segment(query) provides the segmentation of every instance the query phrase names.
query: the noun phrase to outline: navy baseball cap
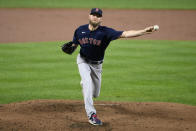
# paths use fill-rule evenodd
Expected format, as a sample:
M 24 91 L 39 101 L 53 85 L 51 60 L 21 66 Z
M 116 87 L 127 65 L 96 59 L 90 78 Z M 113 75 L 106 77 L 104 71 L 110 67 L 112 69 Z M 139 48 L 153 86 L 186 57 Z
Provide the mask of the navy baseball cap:
M 102 10 L 98 8 L 92 8 L 91 10 L 91 14 L 90 12 L 91 16 L 93 14 L 98 14 L 101 18 L 102 16 Z

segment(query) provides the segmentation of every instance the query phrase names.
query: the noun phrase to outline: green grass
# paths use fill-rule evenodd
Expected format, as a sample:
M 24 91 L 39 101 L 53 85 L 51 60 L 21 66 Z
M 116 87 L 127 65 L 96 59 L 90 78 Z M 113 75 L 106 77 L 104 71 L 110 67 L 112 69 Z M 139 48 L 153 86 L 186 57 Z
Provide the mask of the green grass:
M 158 102 L 172 102 L 192 105 L 196 105 L 196 80 L 195 82 L 196 74 L 196 46 L 195 42 L 167 41 L 156 41 L 134 40 L 118 40 L 111 43 L 106 52 L 105 60 L 103 66 L 103 74 L 101 94 L 98 100 L 117 101 Z M 1 44 L 0 45 L 0 104 L 37 99 L 67 99 L 82 100 L 81 86 L 79 85 L 80 79 L 76 63 L 76 56 L 79 49 L 71 56 L 63 53 L 60 48 L 61 42 L 43 42 L 41 43 Z
M 95 7 L 104 8 L 108 8 L 127 9 L 196 9 L 196 0 L 0 0 L 0 8 L 46 8 L 90 8 Z

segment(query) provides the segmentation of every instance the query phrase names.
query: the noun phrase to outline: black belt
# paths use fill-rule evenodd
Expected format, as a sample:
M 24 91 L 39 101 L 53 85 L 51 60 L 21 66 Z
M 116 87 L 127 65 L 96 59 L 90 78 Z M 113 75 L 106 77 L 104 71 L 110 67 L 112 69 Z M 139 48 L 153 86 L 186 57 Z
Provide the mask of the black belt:
M 103 62 L 103 60 L 99 61 L 94 61 L 87 58 L 83 55 L 80 53 L 80 55 L 87 63 L 92 64 L 102 64 Z

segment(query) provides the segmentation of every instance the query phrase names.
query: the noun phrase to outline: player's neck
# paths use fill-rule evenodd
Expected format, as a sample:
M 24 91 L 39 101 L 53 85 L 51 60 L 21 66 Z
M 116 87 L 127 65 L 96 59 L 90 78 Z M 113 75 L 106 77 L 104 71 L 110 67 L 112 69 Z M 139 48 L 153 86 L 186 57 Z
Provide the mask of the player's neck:
M 96 30 L 99 26 L 99 25 L 94 27 L 93 25 L 89 24 L 88 28 L 89 28 L 90 31 L 92 31 Z

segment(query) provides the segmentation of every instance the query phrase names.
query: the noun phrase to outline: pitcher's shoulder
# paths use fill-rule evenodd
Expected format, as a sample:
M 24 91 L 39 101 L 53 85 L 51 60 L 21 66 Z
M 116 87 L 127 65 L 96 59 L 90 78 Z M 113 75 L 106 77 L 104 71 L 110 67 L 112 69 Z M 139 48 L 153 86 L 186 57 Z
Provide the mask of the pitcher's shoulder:
M 88 24 L 84 24 L 86 25 L 82 25 L 77 28 L 79 29 L 84 29 L 88 28 Z

